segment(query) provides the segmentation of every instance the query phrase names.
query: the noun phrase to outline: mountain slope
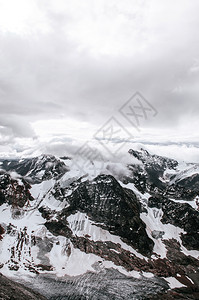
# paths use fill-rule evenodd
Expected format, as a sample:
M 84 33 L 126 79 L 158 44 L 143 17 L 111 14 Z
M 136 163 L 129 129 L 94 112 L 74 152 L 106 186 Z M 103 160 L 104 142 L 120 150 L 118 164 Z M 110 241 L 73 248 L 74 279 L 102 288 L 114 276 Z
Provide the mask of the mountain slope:
M 193 200 L 199 193 L 199 169 L 198 164 L 192 164 L 180 163 L 173 159 L 156 155 L 152 155 L 147 151 L 143 149 L 137 151 L 130 149 L 128 153 L 140 161 L 140 164 L 134 165 L 136 164 L 129 165 L 129 169 L 131 172 L 131 177 L 126 178 L 127 182 L 131 182 L 135 184 L 136 188 L 143 193 L 148 191 L 148 192 L 153 194 L 155 193 L 174 198 L 175 199 Z

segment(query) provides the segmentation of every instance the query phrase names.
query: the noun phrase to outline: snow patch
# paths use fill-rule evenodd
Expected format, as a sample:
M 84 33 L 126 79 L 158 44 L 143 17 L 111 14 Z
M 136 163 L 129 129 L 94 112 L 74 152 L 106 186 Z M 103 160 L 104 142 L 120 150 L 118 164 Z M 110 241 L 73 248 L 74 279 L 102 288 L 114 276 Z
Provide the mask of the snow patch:
M 165 277 L 167 278 L 163 278 L 169 283 L 170 288 L 172 289 L 177 288 L 186 287 L 186 286 L 179 282 L 176 278 L 172 277 Z

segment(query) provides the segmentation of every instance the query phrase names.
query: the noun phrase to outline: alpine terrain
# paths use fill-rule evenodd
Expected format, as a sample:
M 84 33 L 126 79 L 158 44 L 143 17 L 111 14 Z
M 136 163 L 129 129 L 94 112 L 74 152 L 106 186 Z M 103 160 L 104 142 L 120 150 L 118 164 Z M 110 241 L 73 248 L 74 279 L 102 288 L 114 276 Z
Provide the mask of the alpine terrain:
M 199 299 L 199 188 L 199 165 L 183 162 L 149 153 L 143 149 L 138 151 L 130 149 L 128 154 L 130 163 L 124 166 L 125 172 L 116 172 L 112 164 L 105 162 L 102 170 L 99 162 L 92 162 L 82 169 L 75 159 L 67 157 L 58 158 L 52 155 L 42 155 L 38 157 L 15 160 L 0 159 L 0 299 L 97 299 Z

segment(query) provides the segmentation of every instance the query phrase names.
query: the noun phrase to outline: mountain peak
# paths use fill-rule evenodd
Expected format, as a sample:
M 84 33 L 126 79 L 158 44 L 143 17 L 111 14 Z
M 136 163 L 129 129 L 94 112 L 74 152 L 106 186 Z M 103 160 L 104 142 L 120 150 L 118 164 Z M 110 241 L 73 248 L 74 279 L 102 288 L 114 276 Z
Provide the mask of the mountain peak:
M 151 154 L 146 150 L 142 148 L 140 150 L 136 150 L 130 149 L 128 152 L 129 154 L 133 156 L 144 164 L 153 165 L 157 167 L 158 166 L 159 166 L 164 169 L 168 168 L 171 169 L 175 169 L 178 165 L 178 161 L 177 161 L 173 159 L 162 156 L 157 155 L 155 154 Z

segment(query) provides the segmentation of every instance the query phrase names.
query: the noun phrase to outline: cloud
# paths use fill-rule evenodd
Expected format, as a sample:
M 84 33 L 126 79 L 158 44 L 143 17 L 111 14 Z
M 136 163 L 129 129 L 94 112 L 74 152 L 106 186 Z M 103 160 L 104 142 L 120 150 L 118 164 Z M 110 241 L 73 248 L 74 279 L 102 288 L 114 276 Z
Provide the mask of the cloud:
M 93 126 L 98 128 L 112 116 L 116 114 L 119 109 L 136 90 L 140 91 L 153 105 L 158 111 L 158 115 L 154 119 L 148 120 L 145 126 L 156 129 L 163 129 L 177 130 L 184 127 L 185 121 L 190 132 L 197 123 L 199 107 L 198 97 L 199 93 L 198 82 L 199 78 L 198 65 L 199 41 L 198 30 L 199 24 L 198 13 L 199 5 L 198 1 L 179 0 L 162 2 L 157 0 L 141 1 L 120 0 L 102 1 L 81 1 L 56 0 L 28 1 L 21 0 L 17 1 L 0 1 L 0 43 L 1 47 L 0 60 L 0 125 L 4 126 L 1 140 L 11 145 L 15 143 L 15 138 L 35 138 L 36 133 L 32 124 L 39 121 L 48 122 L 53 119 L 63 120 L 63 126 L 66 119 L 74 120 L 66 130 L 76 139 L 76 122 L 80 128 L 83 122 L 87 122 L 88 130 Z M 56 147 L 51 144 L 51 150 L 59 147 L 59 141 Z M 62 136 L 57 131 L 57 136 Z
M 35 137 L 35 133 L 33 129 L 26 118 L 20 118 L 19 116 L 10 114 L 10 115 L 1 116 L 0 124 L 3 128 L 3 130 L 6 134 L 11 136 L 14 137 L 26 137 L 30 138 Z

